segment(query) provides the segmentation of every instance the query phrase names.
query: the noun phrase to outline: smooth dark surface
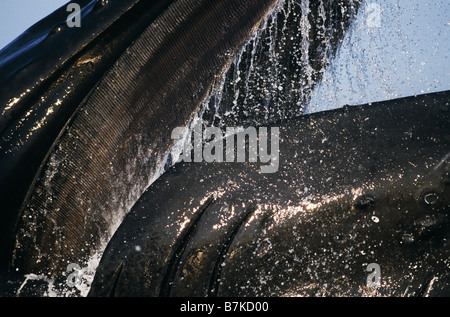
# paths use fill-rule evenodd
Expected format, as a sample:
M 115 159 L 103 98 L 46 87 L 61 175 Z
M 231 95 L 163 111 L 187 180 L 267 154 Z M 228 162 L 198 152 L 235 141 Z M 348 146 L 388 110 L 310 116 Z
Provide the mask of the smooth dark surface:
M 261 163 L 179 163 L 164 174 L 141 197 L 115 234 L 104 253 L 91 288 L 90 296 L 381 296 L 449 296 L 450 272 L 448 266 L 450 229 L 450 124 L 449 91 L 323 112 L 271 124 L 280 127 L 280 170 L 272 174 L 260 174 Z M 367 288 L 367 265 L 376 262 L 381 268 L 381 287 Z

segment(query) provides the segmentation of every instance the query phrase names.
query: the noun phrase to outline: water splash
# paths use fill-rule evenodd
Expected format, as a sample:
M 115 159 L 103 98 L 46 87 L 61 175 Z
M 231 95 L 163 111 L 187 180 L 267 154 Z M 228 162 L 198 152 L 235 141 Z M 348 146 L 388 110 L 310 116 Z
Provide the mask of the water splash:
M 270 122 L 293 118 L 304 114 L 316 85 L 322 79 L 326 68 L 330 65 L 342 41 L 343 36 L 357 15 L 360 1 L 356 0 L 333 1 L 329 0 L 312 1 L 306 0 L 280 0 L 268 13 L 227 66 L 203 101 L 178 141 L 181 146 L 171 148 L 171 158 L 177 158 L 182 154 L 183 144 L 198 124 L 204 127 L 215 126 L 219 127 L 258 126 Z
M 450 89 L 448 61 L 448 52 L 450 48 L 448 39 L 448 18 L 450 10 L 450 2 L 442 0 L 434 1 L 397 0 L 393 1 L 381 0 L 367 0 L 362 3 L 352 26 L 345 35 L 341 46 L 332 64 L 326 70 L 323 78 L 312 94 L 312 98 L 305 112 L 309 113 L 337 108 L 347 104 L 355 105 L 447 90 Z M 375 14 L 379 14 L 379 24 L 372 23 L 371 17 Z M 380 8 L 378 12 L 370 10 L 374 7 Z
M 187 137 L 198 124 L 206 126 L 215 125 L 219 127 L 262 124 L 266 122 L 294 117 L 302 114 L 316 82 L 320 78 L 337 48 L 339 40 L 357 11 L 358 1 L 334 1 L 325 0 L 313 2 L 308 1 L 281 0 L 272 9 L 254 31 L 226 68 L 203 102 L 169 152 L 165 153 L 160 159 L 149 186 L 181 155 Z M 126 213 L 134 203 L 130 201 L 114 219 L 110 219 L 110 233 L 105 235 L 102 243 L 86 264 L 86 272 L 94 271 L 110 237 L 120 224 Z M 83 279 L 83 283 L 78 289 L 83 296 L 87 295 L 94 274 L 87 274 L 87 278 Z M 346 6 L 336 14 L 334 9 Z M 72 294 L 66 290 L 64 296 Z
M 282 0 L 272 9 L 235 57 L 209 96 L 202 104 L 201 111 L 204 124 L 210 126 L 260 125 L 267 122 L 292 118 L 303 114 L 316 84 L 321 78 L 338 48 L 342 36 L 357 12 L 359 1 L 308 1 Z
M 61 284 L 52 286 L 48 296 L 86 296 L 102 254 L 109 240 L 137 199 L 140 188 L 150 186 L 164 171 L 182 151 L 185 137 L 196 124 L 222 126 L 261 125 L 270 121 L 285 119 L 301 115 L 304 111 L 316 82 L 320 79 L 338 46 L 339 40 L 357 10 L 357 1 L 333 1 L 329 0 L 313 1 L 280 0 L 268 14 L 232 60 L 202 103 L 183 134 L 170 151 L 159 157 L 155 168 L 151 173 L 150 181 L 139 179 L 135 180 L 136 188 L 129 191 L 124 201 L 111 202 L 117 209 L 113 216 L 106 218 L 101 211 L 103 207 L 98 205 L 98 211 L 91 210 L 93 216 L 108 224 L 109 230 L 102 235 L 100 244 L 85 246 L 92 249 L 91 256 L 88 260 L 78 264 L 82 267 L 83 277 L 81 285 L 71 289 L 64 287 L 60 288 Z M 142 153 L 128 162 L 130 169 L 143 157 L 151 157 L 148 149 L 142 149 Z M 39 218 L 32 222 L 34 228 L 26 228 L 32 233 L 39 229 Z M 123 190 L 118 183 L 116 188 L 109 189 L 117 192 L 117 197 L 123 197 Z M 54 157 L 51 167 L 57 168 L 63 159 Z M 41 215 L 45 210 L 36 213 L 31 210 L 34 215 Z M 47 176 L 51 178 L 53 174 L 51 168 Z

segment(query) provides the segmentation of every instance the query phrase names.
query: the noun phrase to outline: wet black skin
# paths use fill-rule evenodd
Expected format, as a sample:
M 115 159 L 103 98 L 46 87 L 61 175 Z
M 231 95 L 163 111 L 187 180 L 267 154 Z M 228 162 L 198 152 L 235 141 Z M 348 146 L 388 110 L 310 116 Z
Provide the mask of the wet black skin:
M 155 182 L 142 196 L 122 223 L 105 250 L 90 292 L 90 296 L 369 296 L 450 296 L 449 242 L 450 234 L 450 124 L 449 91 L 440 93 L 412 97 L 312 114 L 296 119 L 272 123 L 270 127 L 280 127 L 280 167 L 276 173 L 260 174 L 261 163 L 178 163 Z M 381 287 L 369 287 L 367 266 L 374 262 L 380 266 Z
M 105 1 L 80 0 L 72 1 L 82 6 L 82 28 L 70 28 L 65 22 L 69 13 L 64 6 L 34 25 L 14 41 L 0 51 L 0 105 L 1 109 L 0 126 L 0 189 L 1 208 L 0 237 L 1 245 L 0 266 L 3 271 L 8 268 L 11 258 L 15 228 L 27 194 L 59 137 L 78 110 L 83 100 L 103 75 L 145 27 L 167 8 L 172 1 L 143 2 L 135 1 L 115 1 L 102 5 Z M 34 129 L 40 121 L 44 123 L 38 129 Z M 55 106 L 59 99 L 61 103 Z
M 148 182 L 157 157 L 171 146 L 170 132 L 174 127 L 185 125 L 220 71 L 276 0 L 252 1 L 130 1 L 76 1 L 82 8 L 81 28 L 69 28 L 65 22 L 69 14 L 64 6 L 35 25 L 0 53 L 0 100 L 2 115 L 0 121 L 0 155 L 1 244 L 0 261 L 2 270 L 17 269 L 22 273 L 39 273 L 60 274 L 61 264 L 71 257 L 79 258 L 87 243 L 97 244 L 99 232 L 107 230 L 101 219 L 92 221 L 92 210 L 104 215 L 113 213 L 117 206 L 109 206 L 114 197 L 107 198 L 98 186 L 107 188 L 127 171 L 131 178 L 129 185 L 124 183 L 125 197 L 117 197 L 119 206 L 126 204 L 128 199 L 136 199 Z M 53 154 L 65 160 L 51 186 L 52 192 L 48 198 L 40 190 Z M 152 160 L 136 162 L 136 171 L 129 170 L 127 161 L 141 145 L 152 153 Z M 143 183 L 132 198 L 127 197 L 134 183 Z M 36 224 L 41 225 L 37 233 L 23 234 L 22 228 L 29 233 Z M 25 235 L 32 236 L 32 241 L 16 241 Z M 34 218 L 32 224 L 26 222 L 30 212 Z M 66 144 L 72 148 L 56 154 Z M 89 206 L 80 206 L 79 200 L 85 201 Z M 199 31 L 205 24 L 210 26 L 201 33 Z M 85 223 L 91 223 L 94 228 L 86 229 Z M 63 232 L 54 232 L 55 224 Z M 59 241 L 62 233 L 66 241 Z M 106 170 L 113 165 L 114 171 Z
M 64 6 L 35 25 L 0 53 L 0 104 L 2 115 L 0 119 L 0 191 L 1 211 L 0 234 L 0 270 L 5 277 L 7 273 L 22 275 L 32 273 L 54 278 L 63 276 L 68 263 L 78 263 L 83 266 L 110 236 L 111 218 L 119 222 L 148 186 L 157 173 L 158 161 L 172 146 L 171 133 L 173 128 L 186 125 L 197 110 L 199 105 L 239 49 L 277 1 L 273 0 L 257 0 L 240 1 L 230 0 L 88 1 L 76 1 L 82 8 L 81 28 L 69 28 L 65 22 L 69 13 Z M 326 1 L 324 17 L 320 24 L 313 23 L 310 31 L 311 49 L 308 56 L 314 70 L 312 88 L 325 66 L 324 43 L 331 43 L 330 55 L 337 49 L 338 43 L 349 23 L 351 15 L 342 13 L 354 12 L 359 1 Z M 311 1 L 309 19 L 312 23 L 318 19 L 318 4 Z M 292 43 L 287 42 L 285 51 L 290 53 Z M 288 99 L 280 107 L 292 107 Z M 291 62 L 287 53 L 284 63 L 289 66 Z M 351 4 L 353 10 L 342 10 Z M 266 53 L 261 51 L 262 61 Z
M 23 274 L 34 273 L 60 278 L 64 288 L 66 264 L 84 262 L 97 247 L 116 210 L 135 205 L 107 247 L 90 292 L 90 296 L 169 296 L 192 295 L 206 296 L 291 295 L 448 295 L 449 147 L 449 125 L 448 92 L 324 112 L 279 122 L 264 122 L 265 126 L 281 127 L 280 169 L 274 174 L 260 174 L 261 164 L 215 163 L 178 164 L 165 173 L 138 201 L 152 175 L 156 157 L 170 148 L 172 128 L 186 124 L 225 66 L 275 1 L 129 1 L 74 1 L 83 7 L 82 28 L 68 28 L 65 23 L 68 13 L 63 7 L 37 24 L 0 53 L 0 151 L 0 198 L 2 202 L 0 229 L 0 294 L 14 297 L 20 287 L 22 296 L 43 296 L 47 286 L 44 279 L 23 284 Z M 330 1 L 326 19 L 332 45 L 335 50 L 349 20 L 339 14 L 348 1 Z M 309 58 L 314 71 L 312 80 L 318 81 L 323 67 L 323 28 L 312 25 Z M 376 262 L 381 268 L 381 288 L 366 288 L 367 266 Z M 260 117 L 241 115 L 244 109 L 237 109 L 239 123 L 261 123 Z M 291 98 L 307 100 L 308 96 L 280 96 L 281 108 L 291 109 Z M 317 20 L 317 2 L 311 1 L 310 21 Z M 146 159 L 136 160 L 143 149 L 149 154 Z M 284 63 L 289 67 L 288 53 Z

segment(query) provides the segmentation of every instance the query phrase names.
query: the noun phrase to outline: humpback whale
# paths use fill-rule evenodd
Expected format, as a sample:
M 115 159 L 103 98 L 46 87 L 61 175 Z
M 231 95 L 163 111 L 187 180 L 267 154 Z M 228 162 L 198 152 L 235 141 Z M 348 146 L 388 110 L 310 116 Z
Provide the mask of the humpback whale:
M 8 250 L 2 250 L 2 264 L 11 263 L 11 251 L 15 252 L 12 267 L 23 273 L 53 272 L 74 255 L 73 262 L 86 248 L 86 243 L 95 243 L 100 233 L 106 230 L 104 222 L 143 190 L 137 184 L 147 184 L 160 155 L 169 148 L 171 126 L 185 125 L 216 76 L 222 69 L 230 57 L 275 2 L 276 1 L 161 1 L 81 2 L 85 16 L 81 28 L 68 28 L 61 9 L 39 23 L 3 51 L 2 80 L 2 132 L 1 181 L 3 209 L 2 246 L 7 245 Z M 113 190 L 120 178 L 120 186 L 127 189 L 121 194 Z M 103 190 L 105 186 L 112 189 L 108 198 Z M 90 217 L 99 218 L 90 224 Z M 55 168 L 59 171 L 51 176 Z
M 2 202 L 0 229 L 0 270 L 5 277 L 14 274 L 21 276 L 33 274 L 50 279 L 64 276 L 68 264 L 77 263 L 83 265 L 106 245 L 116 228 L 147 187 L 164 171 L 173 142 L 170 137 L 173 128 L 187 125 L 218 82 L 236 69 L 227 71 L 237 53 L 260 60 L 262 66 L 275 61 L 269 56 L 286 56 L 279 60 L 280 69 L 291 69 L 298 74 L 301 70 L 291 65 L 301 66 L 300 55 L 309 63 L 308 78 L 302 78 L 302 85 L 308 83 L 308 90 L 294 89 L 297 99 L 305 99 L 332 55 L 358 7 L 359 1 L 323 1 L 300 5 L 296 1 L 258 0 L 238 1 L 230 0 L 208 1 L 204 0 L 148 1 L 136 0 L 118 1 L 76 1 L 81 7 L 81 27 L 68 27 L 66 5 L 33 26 L 0 52 L 0 101 L 2 114 L 0 120 L 0 198 Z M 251 36 L 267 23 L 267 17 L 271 17 L 270 32 L 283 39 L 275 49 L 271 42 L 262 41 L 260 45 L 241 49 Z M 236 110 L 235 120 L 246 122 L 261 121 L 256 113 L 246 116 Z M 215 107 L 215 113 L 203 112 L 205 120 L 221 113 L 230 113 L 230 108 Z M 310 25 L 303 34 L 295 31 L 282 33 L 301 22 Z M 285 90 L 280 107 L 288 107 L 294 104 Z M 309 43 L 304 50 L 298 50 L 295 40 Z M 293 14 L 282 23 L 274 19 L 287 13 Z M 293 80 L 299 75 L 283 73 L 281 77 Z M 238 65 L 244 69 L 250 67 L 244 62 Z M 245 58 L 252 65 L 254 60 Z
M 360 1 L 227 0 L 75 1 L 81 6 L 82 28 L 71 28 L 66 24 L 67 12 L 64 6 L 29 29 L 0 53 L 0 198 L 2 202 L 0 229 L 0 294 L 28 296 L 48 295 L 48 285 L 68 288 L 68 267 L 82 265 L 107 245 L 90 290 L 90 296 L 199 296 L 382 295 L 448 295 L 449 129 L 448 92 L 419 96 L 297 117 L 334 53 Z M 272 174 L 259 174 L 260 163 L 179 163 L 172 167 L 169 153 L 174 144 L 170 134 L 175 127 L 188 125 L 197 113 L 205 123 L 227 125 L 267 125 L 280 128 L 280 170 Z
M 358 106 L 351 106 L 272 123 L 280 129 L 279 172 L 261 174 L 259 164 L 254 162 L 180 162 L 163 174 L 141 197 L 126 217 L 106 248 L 90 290 L 90 296 L 224 296 L 228 297 L 311 296 L 450 296 L 449 246 L 450 230 L 450 112 L 449 103 L 450 91 Z M 371 274 L 379 274 L 378 285 L 373 286 Z M 373 273 L 371 267 L 379 268 Z

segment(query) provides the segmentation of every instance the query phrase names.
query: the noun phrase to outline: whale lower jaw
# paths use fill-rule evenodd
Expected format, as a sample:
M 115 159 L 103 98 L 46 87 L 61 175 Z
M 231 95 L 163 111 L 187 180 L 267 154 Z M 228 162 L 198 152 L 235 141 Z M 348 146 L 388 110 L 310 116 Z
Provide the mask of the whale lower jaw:
M 105 250 L 90 291 L 91 296 L 370 296 L 426 296 L 449 295 L 450 276 L 447 261 L 449 256 L 450 188 L 449 91 L 323 112 L 271 124 L 280 130 L 280 156 L 279 171 L 267 174 L 261 173 L 259 163 L 203 162 L 179 163 L 159 178 L 142 196 L 124 220 Z

